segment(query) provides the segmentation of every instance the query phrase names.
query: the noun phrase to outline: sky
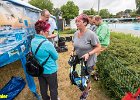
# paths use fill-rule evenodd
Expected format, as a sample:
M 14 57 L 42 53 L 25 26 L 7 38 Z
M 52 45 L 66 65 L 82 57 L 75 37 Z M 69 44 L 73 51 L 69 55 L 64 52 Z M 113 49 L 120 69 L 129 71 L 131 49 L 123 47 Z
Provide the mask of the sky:
M 109 12 L 113 14 L 115 14 L 120 11 L 124 11 L 126 9 L 136 9 L 136 7 L 135 0 L 100 0 L 100 9 L 108 9 Z M 80 11 L 79 13 L 82 13 L 83 10 L 89 10 L 91 8 L 95 9 L 97 12 L 98 8 L 98 0 L 72 0 L 71 1 L 75 1 L 73 2 L 79 7 Z M 71 0 L 52 0 L 51 1 L 54 5 L 55 8 L 59 8 L 63 5 L 67 3 L 67 1 L 69 1 Z

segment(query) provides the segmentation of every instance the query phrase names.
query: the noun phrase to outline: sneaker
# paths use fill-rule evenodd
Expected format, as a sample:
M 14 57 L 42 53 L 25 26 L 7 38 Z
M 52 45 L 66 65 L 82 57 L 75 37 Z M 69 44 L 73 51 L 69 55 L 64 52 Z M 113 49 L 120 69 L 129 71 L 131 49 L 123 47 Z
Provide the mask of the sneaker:
M 59 96 L 57 99 L 58 100 L 60 100 Z
M 93 74 L 91 75 L 95 81 L 98 81 L 99 80 L 99 76 L 98 72 L 93 72 L 95 73 L 91 73 Z
M 57 99 L 58 100 L 60 100 L 59 96 Z M 51 99 L 50 98 L 50 100 L 51 100 Z
M 88 96 L 88 92 L 83 92 L 81 96 L 80 95 L 80 100 L 86 100 L 87 96 Z
M 91 75 L 94 75 L 96 72 L 94 69 L 91 73 Z

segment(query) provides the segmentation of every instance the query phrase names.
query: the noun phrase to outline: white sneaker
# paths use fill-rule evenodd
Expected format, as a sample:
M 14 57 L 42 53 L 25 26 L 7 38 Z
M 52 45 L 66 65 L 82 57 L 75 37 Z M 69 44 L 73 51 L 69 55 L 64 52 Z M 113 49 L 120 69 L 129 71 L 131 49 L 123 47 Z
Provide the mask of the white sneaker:
M 58 100 L 60 100 L 59 96 L 57 99 Z

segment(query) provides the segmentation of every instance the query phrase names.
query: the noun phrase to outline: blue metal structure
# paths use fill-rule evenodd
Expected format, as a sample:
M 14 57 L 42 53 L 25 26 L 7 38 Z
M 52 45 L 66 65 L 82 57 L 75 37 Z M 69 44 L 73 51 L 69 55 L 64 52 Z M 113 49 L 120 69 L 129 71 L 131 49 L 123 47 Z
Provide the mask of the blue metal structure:
M 0 22 L 0 67 L 2 67 L 5 65 L 15 61 L 19 59 L 20 58 L 19 56 L 21 52 L 24 53 L 25 55 L 28 53 L 31 39 L 33 36 L 35 32 L 34 27 L 34 23 L 38 20 L 39 14 L 39 13 L 41 10 L 29 4 L 19 0 L 4 0 L 1 2 L 0 11 L 2 12 L 0 16 L 2 16 L 1 18 L 2 22 Z M 21 48 L 21 51 L 20 50 Z
M 26 59 L 26 55 L 29 51 L 30 44 L 31 40 L 35 33 L 34 24 L 37 20 L 38 20 L 41 9 L 35 7 L 29 4 L 19 0 L 2 0 L 0 3 L 0 12 L 1 10 L 0 17 L 1 15 L 0 20 L 0 67 L 5 67 L 5 65 L 9 64 L 16 61 L 20 59 L 22 63 L 22 67 L 23 67 L 26 78 L 28 85 L 29 89 L 33 92 L 38 99 L 40 99 L 36 91 L 36 88 L 33 77 L 27 74 L 26 71 L 26 65 L 25 67 Z
M 42 10 L 34 6 L 30 5 L 30 4 L 23 1 L 17 0 L 5 0 L 3 1 L 8 1 L 17 5 L 22 6 L 26 8 L 26 7 L 29 8 L 39 11 L 40 11 Z

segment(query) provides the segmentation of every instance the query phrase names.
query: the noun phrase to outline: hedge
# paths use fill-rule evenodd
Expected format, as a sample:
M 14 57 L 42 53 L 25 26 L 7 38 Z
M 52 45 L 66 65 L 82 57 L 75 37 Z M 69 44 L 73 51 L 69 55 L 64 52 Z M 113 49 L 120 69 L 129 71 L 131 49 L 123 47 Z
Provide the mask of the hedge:
M 73 34 L 77 31 L 75 29 L 72 29 L 68 30 L 60 31 L 60 34 Z
M 126 94 L 124 93 L 129 91 L 133 93 L 137 91 L 138 87 L 140 87 L 140 38 L 131 36 L 132 35 L 120 34 L 111 32 L 111 43 L 107 50 L 100 55 L 99 54 L 97 65 L 99 72 L 102 85 L 108 92 L 112 98 L 116 100 L 119 100 Z

